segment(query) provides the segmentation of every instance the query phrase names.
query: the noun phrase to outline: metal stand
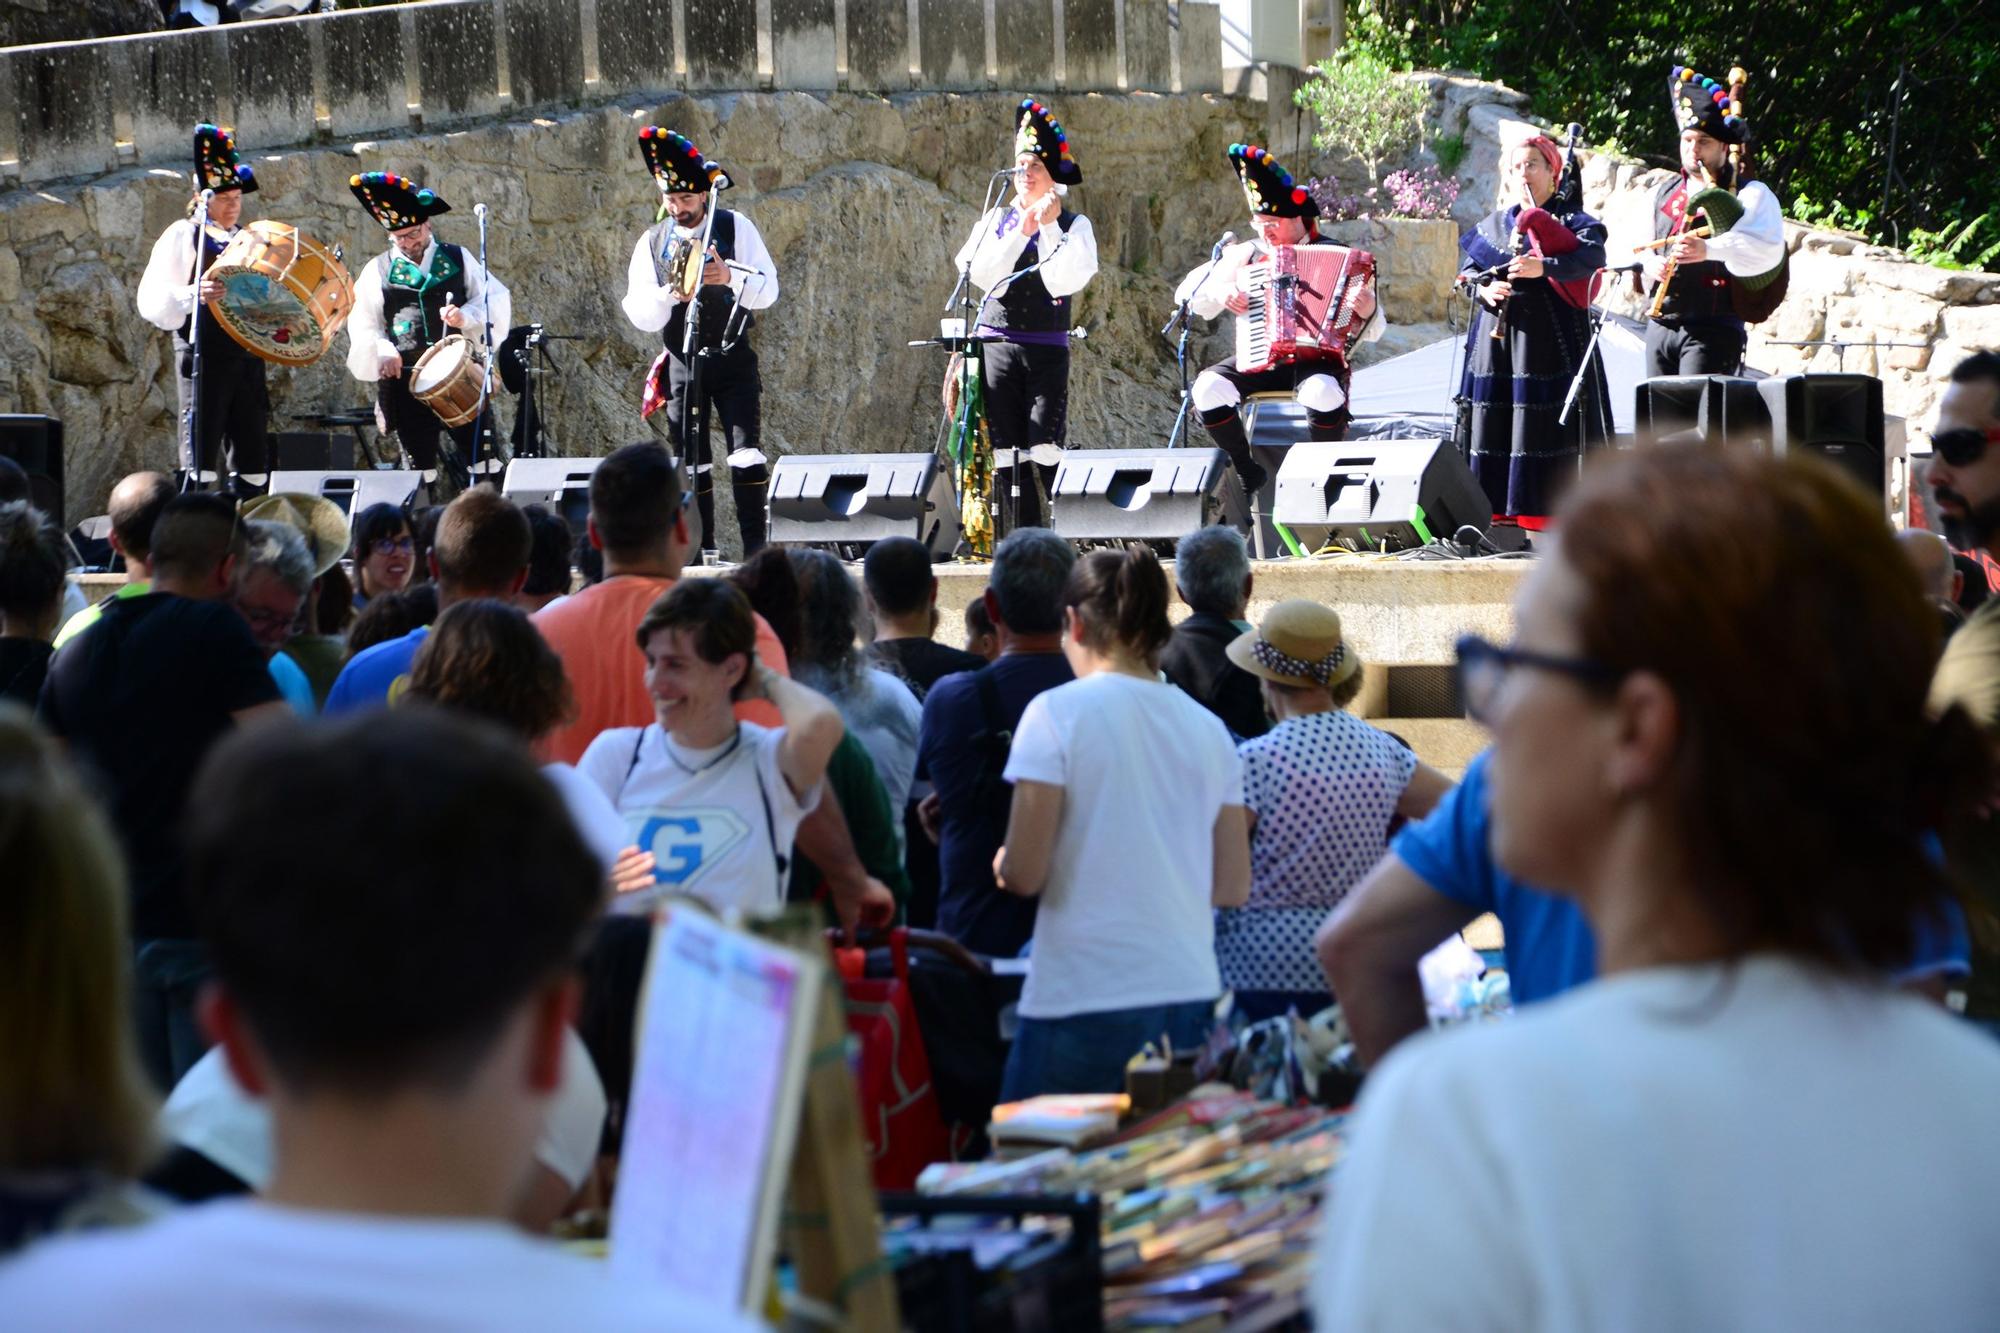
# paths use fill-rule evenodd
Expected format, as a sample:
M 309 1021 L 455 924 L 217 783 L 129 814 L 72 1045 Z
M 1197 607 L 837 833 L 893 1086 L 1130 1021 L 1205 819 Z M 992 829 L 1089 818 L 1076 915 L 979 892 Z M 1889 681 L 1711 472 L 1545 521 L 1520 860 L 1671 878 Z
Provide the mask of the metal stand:
M 472 454 L 468 470 L 471 477 L 480 476 L 480 453 L 482 440 L 488 440 L 493 392 L 494 362 L 497 352 L 492 333 L 490 293 L 491 283 L 487 257 L 488 235 L 488 208 L 482 203 L 475 208 L 479 234 L 479 259 L 482 282 L 481 298 L 483 330 L 482 396 L 472 441 Z M 495 442 L 492 446 L 497 453 L 498 446 Z
M 1180 330 L 1175 349 L 1180 383 L 1179 408 L 1166 448 L 1180 447 L 1186 437 L 1188 419 L 1191 414 L 1191 391 L 1187 365 L 1187 348 L 1192 329 L 1191 303 L 1213 275 L 1222 253 L 1235 234 L 1227 233 L 1212 250 L 1207 272 L 1185 300 L 1179 303 L 1173 316 L 1161 331 L 1161 337 L 1172 336 L 1177 325 Z
M 193 220 L 194 260 L 193 284 L 194 290 L 189 325 L 190 367 L 190 383 L 184 431 L 186 446 L 186 470 L 181 488 L 183 492 L 203 489 L 200 478 L 202 459 L 201 439 L 203 386 L 202 343 L 200 332 L 203 305 L 201 289 L 205 271 L 205 248 L 209 206 L 214 194 L 212 188 L 200 191 Z M 221 487 L 221 461 L 218 457 L 217 488 Z
M 1595 361 L 1605 318 L 1605 309 L 1594 299 L 1591 304 L 1591 337 L 1586 346 L 1577 371 L 1571 382 L 1558 417 L 1558 427 L 1566 426 L 1585 382 Z M 1606 422 L 1604 435 L 1607 441 L 1611 438 L 1610 423 Z

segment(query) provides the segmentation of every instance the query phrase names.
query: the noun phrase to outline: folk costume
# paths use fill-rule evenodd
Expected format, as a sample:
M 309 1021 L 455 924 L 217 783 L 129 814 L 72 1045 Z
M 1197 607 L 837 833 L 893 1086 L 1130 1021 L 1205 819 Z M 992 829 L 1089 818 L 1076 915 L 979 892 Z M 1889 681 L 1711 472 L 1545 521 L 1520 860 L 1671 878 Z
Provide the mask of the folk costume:
M 172 334 L 178 408 L 177 433 L 180 466 L 194 473 L 198 485 L 209 485 L 220 479 L 218 454 L 225 454 L 231 489 L 242 495 L 260 494 L 268 483 L 268 395 L 264 362 L 230 336 L 212 313 L 202 310 L 197 328 L 196 225 L 191 215 L 170 225 L 157 240 L 137 291 L 137 309 L 147 321 Z M 231 131 L 203 123 L 194 129 L 194 190 L 248 194 L 259 188 L 250 167 L 240 162 Z M 240 224 L 226 229 L 210 222 L 200 240 L 202 273 L 216 262 L 240 228 Z M 191 331 L 200 348 L 199 422 L 193 420 L 195 357 Z
M 1786 255 L 1780 202 L 1761 181 L 1739 181 L 1738 150 L 1717 181 L 1709 182 L 1684 172 L 1662 183 L 1652 202 L 1655 240 L 1707 223 L 1715 232 L 1706 239 L 1708 258 L 1698 263 L 1679 263 L 1671 274 L 1660 310 L 1649 319 L 1646 334 L 1650 375 L 1737 374 L 1747 341 L 1746 323 L 1766 317 L 1780 295 Z M 1687 67 L 1675 66 L 1669 82 L 1669 96 L 1680 131 L 1697 130 L 1737 147 L 1746 143 L 1747 127 L 1739 98 L 1723 86 Z M 1650 278 L 1643 286 L 1648 297 L 1658 296 L 1659 280 Z M 1689 212 L 1699 209 L 1702 216 L 1690 221 Z
M 1052 491 L 1059 452 L 1065 447 L 1072 299 L 1098 271 L 1097 245 L 1090 220 L 1059 203 L 1056 215 L 1031 235 L 1022 228 L 1025 201 L 1018 193 L 1013 200 L 984 214 L 954 260 L 983 293 L 976 333 L 1001 340 L 981 344 L 982 402 L 995 464 L 993 504 L 1003 536 L 1009 517 L 1017 526 L 1040 526 L 1044 521 L 1041 495 Z M 1059 198 L 1082 179 L 1064 130 L 1045 106 L 1030 97 L 1019 104 L 1015 121 L 1015 156 L 1034 156 L 1047 169 Z M 1018 460 L 1032 463 L 1032 470 L 1022 473 L 1018 515 L 1008 515 L 1002 495 L 1011 494 L 1013 482 L 1006 470 Z
M 433 410 L 410 394 L 411 371 L 425 352 L 448 336 L 457 334 L 482 345 L 489 315 L 493 328 L 505 330 L 511 318 L 511 297 L 504 285 L 481 269 L 477 256 L 433 236 L 414 262 L 395 245 L 372 258 L 355 279 L 355 304 L 346 326 L 349 338 L 348 370 L 358 380 L 377 384 L 378 420 L 397 437 L 412 466 L 434 483 L 440 466 L 440 435 L 448 435 L 451 448 L 444 461 L 457 486 L 469 485 L 468 465 L 475 462 L 482 473 L 498 466 L 498 457 L 476 456 L 479 418 L 448 430 Z M 395 233 L 451 211 L 449 204 L 435 192 L 393 173 L 369 172 L 350 178 L 351 193 L 386 232 Z M 443 307 L 456 303 L 466 319 L 462 327 L 452 329 L 442 319 Z M 401 375 L 382 378 L 379 361 L 393 357 L 401 363 Z
M 1562 198 L 1560 190 L 1543 207 L 1515 204 L 1490 214 L 1462 237 L 1462 280 L 1498 271 L 1512 291 L 1499 310 L 1481 300 L 1466 335 L 1462 392 L 1469 406 L 1469 463 L 1483 485 L 1496 517 L 1515 517 L 1534 528 L 1549 513 L 1561 487 L 1576 475 L 1584 449 L 1610 437 L 1609 385 L 1596 357 L 1566 426 L 1557 424 L 1562 405 L 1590 343 L 1589 310 L 1592 280 L 1604 264 L 1605 225 Z M 1505 277 L 1505 266 L 1523 253 L 1541 257 L 1541 277 Z M 1563 176 L 1558 150 L 1548 138 L 1536 137 L 1528 145 L 1548 159 L 1555 178 Z
M 761 384 L 756 353 L 749 339 L 755 311 L 769 308 L 780 294 L 775 265 L 755 225 L 739 211 L 717 208 L 708 240 L 715 257 L 730 265 L 728 284 L 701 285 L 691 303 L 684 294 L 674 250 L 699 244 L 705 218 L 685 228 L 666 211 L 664 195 L 731 188 L 731 178 L 684 136 L 649 125 L 639 130 L 638 148 L 664 199 L 657 222 L 639 238 L 631 257 L 622 309 L 636 329 L 661 333 L 663 350 L 650 367 L 642 397 L 642 416 L 665 406 L 669 433 L 677 456 L 691 468 L 703 548 L 716 549 L 712 456 L 707 426 L 711 409 L 720 417 L 729 448 L 727 460 L 745 559 L 766 542 L 769 469 L 761 447 Z M 695 368 L 683 349 L 690 304 L 697 320 L 695 355 L 701 359 L 699 395 L 688 401 Z
M 1351 374 L 1345 355 L 1331 348 L 1313 356 L 1299 356 L 1260 372 L 1239 372 L 1233 355 L 1201 371 L 1190 387 L 1191 401 L 1213 442 L 1229 456 L 1248 495 L 1260 490 L 1268 478 L 1267 470 L 1253 458 L 1239 408 L 1248 393 L 1290 391 L 1306 409 L 1311 440 L 1336 441 L 1343 438 L 1350 418 L 1348 392 Z M 1318 208 L 1310 193 L 1266 150 L 1255 145 L 1231 144 L 1226 156 L 1238 175 L 1253 217 L 1302 218 L 1308 230 L 1300 245 L 1332 245 L 1317 232 Z M 1176 290 L 1176 301 L 1186 303 L 1193 315 L 1212 320 L 1224 311 L 1227 298 L 1239 291 L 1244 267 L 1270 253 L 1260 238 L 1230 245 L 1218 258 L 1191 271 Z M 1387 325 L 1378 303 L 1355 340 L 1376 341 Z

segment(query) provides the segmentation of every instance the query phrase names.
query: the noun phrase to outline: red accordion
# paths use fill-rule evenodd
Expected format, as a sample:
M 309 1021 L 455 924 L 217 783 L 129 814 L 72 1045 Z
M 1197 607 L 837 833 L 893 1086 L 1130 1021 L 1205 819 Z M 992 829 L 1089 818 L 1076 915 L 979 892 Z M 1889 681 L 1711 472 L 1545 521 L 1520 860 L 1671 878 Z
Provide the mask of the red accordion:
M 1276 247 L 1264 258 L 1244 265 L 1239 282 L 1250 306 L 1237 320 L 1236 370 L 1250 374 L 1298 360 L 1331 357 L 1345 358 L 1350 345 L 1368 322 L 1354 308 L 1362 292 L 1372 286 L 1376 264 L 1370 251 L 1325 245 Z

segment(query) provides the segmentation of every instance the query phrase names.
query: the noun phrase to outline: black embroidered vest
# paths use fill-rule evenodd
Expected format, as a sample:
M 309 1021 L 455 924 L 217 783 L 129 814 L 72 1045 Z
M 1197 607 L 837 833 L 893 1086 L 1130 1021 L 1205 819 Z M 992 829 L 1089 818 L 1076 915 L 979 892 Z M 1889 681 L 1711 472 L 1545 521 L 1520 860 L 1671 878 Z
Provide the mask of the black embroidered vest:
M 257 360 L 255 356 L 228 334 L 211 310 L 203 308 L 201 312 L 200 337 L 200 351 L 204 360 Z M 236 233 L 232 232 L 219 242 L 212 228 L 201 236 L 202 257 L 201 268 L 204 275 L 215 264 Z M 183 345 L 187 344 L 193 319 L 190 315 L 177 332 L 177 337 Z
M 1733 280 L 1721 261 L 1706 260 L 1698 263 L 1681 263 L 1673 275 L 1660 316 L 1662 321 L 1736 319 L 1732 307 Z M 1669 204 L 1683 179 L 1671 177 L 1657 190 L 1654 201 L 1654 239 L 1663 239 L 1676 229 L 1678 214 L 1669 210 Z
M 980 323 L 993 328 L 1022 332 L 1068 331 L 1070 327 L 1070 298 L 1050 296 L 1038 271 L 1013 280 L 999 298 L 986 304 Z M 1041 247 L 1046 241 L 1051 251 L 1056 243 L 1045 226 L 1024 248 L 1014 267 L 1018 270 L 1042 259 Z M 1059 212 L 1054 224 L 1066 235 L 1078 216 L 1065 208 Z
M 702 304 L 699 328 L 701 347 L 712 348 L 719 346 L 724 339 L 724 324 L 735 300 L 734 292 L 727 286 L 702 286 L 695 297 Z M 734 258 L 735 215 L 731 210 L 717 208 L 709 240 L 721 260 Z M 671 218 L 665 218 L 647 232 L 647 242 L 653 261 L 656 280 L 663 284 L 667 281 L 664 251 L 675 225 Z M 662 331 L 663 346 L 678 353 L 683 342 L 687 303 L 676 304 L 668 323 Z M 741 313 L 739 338 L 754 326 L 754 316 L 747 310 Z
M 462 306 L 469 298 L 465 256 L 461 247 L 438 242 L 428 275 L 393 246 L 389 253 L 384 279 L 383 311 L 384 335 L 395 345 L 406 368 L 413 366 L 426 350 L 454 331 L 442 322 L 441 311 L 453 295 Z

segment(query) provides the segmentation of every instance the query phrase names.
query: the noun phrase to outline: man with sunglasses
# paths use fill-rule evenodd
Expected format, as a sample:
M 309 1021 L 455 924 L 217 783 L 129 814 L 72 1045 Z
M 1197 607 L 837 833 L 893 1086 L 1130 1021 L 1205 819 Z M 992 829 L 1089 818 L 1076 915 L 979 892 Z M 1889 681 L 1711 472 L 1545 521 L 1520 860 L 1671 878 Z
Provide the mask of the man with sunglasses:
M 1928 472 L 1932 509 L 1947 540 L 1958 551 L 2000 553 L 2000 352 L 1982 349 L 1958 363 L 1940 400 L 1932 436 L 1932 457 Z M 1951 636 L 1933 680 L 1931 702 L 1937 711 L 1955 705 L 1965 708 L 1991 739 L 2000 744 L 2000 599 L 1989 599 Z M 1989 907 L 2000 906 L 2000 820 L 1990 818 L 1947 839 L 1947 859 L 1966 884 L 1976 887 Z M 2000 952 L 1975 947 L 1967 993 L 1967 1016 L 2000 1030 Z

